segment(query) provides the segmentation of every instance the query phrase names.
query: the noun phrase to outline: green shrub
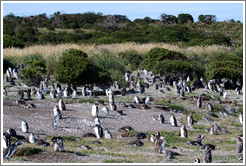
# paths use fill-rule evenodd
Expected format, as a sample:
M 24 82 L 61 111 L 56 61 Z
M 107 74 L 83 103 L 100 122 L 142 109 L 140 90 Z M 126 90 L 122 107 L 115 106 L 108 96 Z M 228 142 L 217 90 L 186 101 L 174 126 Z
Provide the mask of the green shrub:
M 139 66 L 142 60 L 142 56 L 138 53 L 134 51 L 129 51 L 125 52 L 119 53 L 119 55 L 123 60 L 124 58 L 124 63 L 127 68 L 131 70 L 136 70 Z
M 32 147 L 21 147 L 17 149 L 14 155 L 17 156 L 28 156 L 40 153 L 41 151 L 42 153 L 42 150 L 38 148 Z
M 15 67 L 14 66 L 10 59 L 6 57 L 3 57 L 3 72 L 6 73 L 6 72 L 9 67 L 11 68 Z

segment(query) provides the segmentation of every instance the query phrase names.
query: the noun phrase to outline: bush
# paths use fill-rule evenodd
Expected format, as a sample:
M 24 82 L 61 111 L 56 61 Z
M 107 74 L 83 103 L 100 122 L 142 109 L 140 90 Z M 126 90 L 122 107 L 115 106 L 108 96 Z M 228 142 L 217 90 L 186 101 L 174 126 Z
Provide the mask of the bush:
M 38 86 L 43 79 L 44 75 L 46 74 L 46 70 L 45 61 L 43 60 L 39 60 L 33 59 L 35 60 L 30 60 L 24 61 L 24 69 L 21 70 L 21 76 L 20 76 L 27 85 L 32 86 Z
M 123 60 L 124 58 L 124 61 L 125 67 L 126 65 L 128 69 L 132 70 L 136 70 L 139 66 L 142 60 L 142 56 L 138 53 L 134 51 L 129 51 L 125 52 L 119 53 L 119 55 Z
M 87 57 L 87 54 L 80 50 L 72 49 L 70 49 L 65 52 L 62 55 L 58 60 L 54 75 L 56 80 L 62 83 L 80 85 L 92 84 L 101 85 L 105 84 L 110 81 L 110 78 L 108 74 L 104 69 L 102 66 L 96 65 L 90 62 Z

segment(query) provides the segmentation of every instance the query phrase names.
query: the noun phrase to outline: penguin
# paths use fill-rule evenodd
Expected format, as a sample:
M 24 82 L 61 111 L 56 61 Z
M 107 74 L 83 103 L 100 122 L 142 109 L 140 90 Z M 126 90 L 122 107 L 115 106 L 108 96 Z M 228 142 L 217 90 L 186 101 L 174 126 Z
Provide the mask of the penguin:
M 170 117 L 171 126 L 177 126 L 177 121 L 173 113 Z
M 223 98 L 226 99 L 228 95 L 228 92 L 226 90 L 223 94 Z
M 208 107 L 209 111 L 213 111 L 214 109 L 214 108 L 212 104 L 207 102 Z
M 51 98 L 56 98 L 56 96 L 55 91 L 50 91 L 50 94 Z
M 211 163 L 212 161 L 212 154 L 211 150 L 213 150 L 209 147 L 206 147 L 205 150 L 204 154 L 203 159 L 205 163 Z
M 150 102 L 150 96 L 148 94 L 145 100 L 145 103 L 147 106 Z
M 62 119 L 61 112 L 58 106 L 56 105 L 53 110 L 54 116 L 54 117 L 59 116 L 60 116 L 60 119 Z
M 122 107 L 127 107 L 126 103 L 124 102 L 119 102 L 119 106 Z
M 59 113 L 56 117 L 55 115 L 52 125 L 53 127 L 57 128 L 60 118 Z
M 137 108 L 132 104 L 130 103 L 128 106 L 128 108 Z
M 164 156 L 170 159 L 174 159 L 174 152 L 173 152 L 169 150 L 163 150 Z
M 103 130 L 101 126 L 99 125 L 94 125 L 94 131 L 98 139 L 102 138 L 103 136 Z
M 186 88 L 189 93 L 192 93 L 192 89 L 191 88 L 188 84 Z
M 29 100 L 31 99 L 31 89 L 28 89 L 26 93 L 28 101 Z
M 24 92 L 21 90 L 18 91 L 19 97 L 19 99 L 23 99 L 24 97 Z
M 60 98 L 58 103 L 60 111 L 61 110 L 62 112 L 62 110 L 66 110 L 65 104 L 62 98 Z
M 202 99 L 200 95 L 197 100 L 197 107 L 200 108 L 202 107 Z
M 94 124 L 97 125 L 101 125 L 101 123 L 98 117 L 95 117 Z
M 110 103 L 110 106 L 111 110 L 117 110 L 117 108 L 115 104 L 116 103 Z
M 134 140 L 127 143 L 126 145 L 140 146 L 142 146 L 145 144 L 143 142 L 138 139 L 136 140 Z
M 210 148 L 211 150 L 215 150 L 215 145 L 209 144 L 205 144 L 201 146 L 202 151 L 203 150 L 207 148 Z
M 195 159 L 195 163 L 200 163 L 200 159 Z
M 139 139 L 145 139 L 147 137 L 147 133 L 144 133 L 140 132 L 136 134 L 136 137 Z
M 7 133 L 11 136 L 15 137 L 16 136 L 16 132 L 13 128 L 9 128 L 7 131 Z
M 140 100 L 138 96 L 135 96 L 134 99 L 137 105 L 138 104 L 140 103 Z
M 163 124 L 164 124 L 165 119 L 164 118 L 163 114 L 159 114 L 159 122 Z
M 32 143 L 32 144 L 36 142 L 36 141 L 35 137 L 33 133 L 31 133 L 29 137 L 29 142 Z
M 106 115 L 110 114 L 109 113 L 109 110 L 105 105 L 102 109 L 102 110 L 105 114 Z
M 243 125 L 243 114 L 240 114 L 239 117 L 240 124 L 241 122 Z
M 131 126 L 127 125 L 128 126 L 124 126 L 119 129 L 118 130 L 118 131 L 123 132 L 128 132 L 132 130 L 134 131 L 134 130 Z
M 3 148 L 5 148 L 5 149 L 9 147 L 11 144 L 11 137 L 8 133 L 4 132 L 3 135 Z
M 42 92 L 38 91 L 37 92 L 37 98 L 40 99 L 40 100 L 45 98 Z
M 82 88 L 82 96 L 86 96 L 86 87 L 84 85 Z
M 77 98 L 77 92 L 74 88 L 72 95 L 72 98 Z
M 5 159 L 9 159 L 15 152 L 18 146 L 21 145 L 21 141 L 16 141 L 16 142 L 12 144 L 7 148 L 5 150 L 3 154 L 3 156 Z
M 106 139 L 112 139 L 112 135 L 110 131 L 106 128 L 104 132 L 104 135 Z
M 28 123 L 24 120 L 23 119 L 21 123 L 22 131 L 22 132 L 27 133 L 28 133 L 29 128 Z
M 92 133 L 86 133 L 81 136 L 83 137 L 96 137 L 96 135 Z
M 50 146 L 53 146 L 54 144 L 54 150 L 55 152 L 59 151 L 60 152 L 64 150 L 63 141 L 62 137 L 53 137 L 52 140 L 52 142 Z
M 162 136 L 160 136 L 160 138 L 155 141 L 155 150 L 159 153 L 163 153 L 166 143 L 166 139 Z
M 188 132 L 185 126 L 186 125 L 182 125 L 180 129 L 181 137 L 183 137 L 187 138 L 188 136 Z
M 109 103 L 114 103 L 114 95 L 112 91 L 110 89 L 108 93 L 109 95 Z
M 190 113 L 187 118 L 188 124 L 189 125 L 193 125 L 194 124 L 194 120 L 192 114 Z
M 93 104 L 92 108 L 92 112 L 91 113 L 93 117 L 98 117 L 98 106 L 95 104 Z
M 68 87 L 66 87 L 63 92 L 63 96 L 65 97 L 69 97 Z
M 180 90 L 180 97 L 181 97 L 185 96 L 185 92 L 183 88 Z
M 80 145 L 79 147 L 84 149 L 85 150 L 92 150 L 92 148 L 90 146 L 86 145 Z
M 6 99 L 7 97 L 7 90 L 8 89 L 4 88 L 4 95 Z
M 243 149 L 243 141 L 238 135 L 237 139 L 237 143 L 236 152 L 238 153 L 242 153 Z

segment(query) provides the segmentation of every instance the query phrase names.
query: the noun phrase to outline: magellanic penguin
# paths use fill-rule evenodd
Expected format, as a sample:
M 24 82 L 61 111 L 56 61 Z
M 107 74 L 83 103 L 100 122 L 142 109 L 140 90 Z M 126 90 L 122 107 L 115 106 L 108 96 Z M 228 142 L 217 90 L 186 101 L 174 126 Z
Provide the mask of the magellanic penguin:
M 241 122 L 243 125 L 243 114 L 240 114 L 239 117 L 240 124 Z
M 77 92 L 74 88 L 72 95 L 72 98 L 77 98 Z
M 110 90 L 108 91 L 109 97 L 109 103 L 114 103 L 114 95 L 112 91 Z
M 207 103 L 209 111 L 213 111 L 214 109 L 213 105 L 211 103 Z
M 91 115 L 94 117 L 98 117 L 98 107 L 95 103 L 94 105 L 93 103 Z
M 110 131 L 106 128 L 104 131 L 104 137 L 107 139 L 112 139 L 112 135 Z
M 163 124 L 164 124 L 165 119 L 164 118 L 163 114 L 160 113 L 159 116 L 159 122 Z
M 223 97 L 225 100 L 228 96 L 228 92 L 226 91 L 224 91 L 223 96 Z
M 9 128 L 7 131 L 7 133 L 11 136 L 15 137 L 16 136 L 16 132 L 13 128 Z
M 236 151 L 237 153 L 241 153 L 243 150 L 243 141 L 238 135 L 237 140 L 237 144 Z
M 28 123 L 24 120 L 22 120 L 21 124 L 22 132 L 27 133 L 28 133 L 29 128 Z
M 180 129 L 181 137 L 183 137 L 187 138 L 188 136 L 188 132 L 185 126 L 186 125 L 182 125 Z
M 36 142 L 36 141 L 35 137 L 33 133 L 31 133 L 29 137 L 29 142 L 32 143 L 32 144 Z
M 60 111 L 61 110 L 62 112 L 62 110 L 66 110 L 65 104 L 62 98 L 60 98 L 58 103 Z
M 187 118 L 188 124 L 189 125 L 193 125 L 194 124 L 194 120 L 192 114 L 190 113 Z
M 54 151 L 57 152 L 59 151 L 60 152 L 64 150 L 63 141 L 62 137 L 53 137 L 52 140 L 52 142 L 50 146 L 53 146 L 54 144 Z
M 171 126 L 177 126 L 177 121 L 175 116 L 174 115 L 173 113 L 170 117 L 170 120 Z
M 195 159 L 195 163 L 200 163 L 200 159 Z
M 210 147 L 206 146 L 204 154 L 203 159 L 205 163 L 211 163 L 212 161 L 212 154 L 211 150 L 212 150 Z
M 106 115 L 110 114 L 109 113 L 109 109 L 108 108 L 104 106 L 102 109 L 102 110 L 105 114 Z
M 57 128 L 60 118 L 60 117 L 59 113 L 56 117 L 55 115 L 52 125 L 53 127 Z
M 11 136 L 7 133 L 5 133 L 7 132 L 3 133 L 3 148 L 5 148 L 5 149 L 9 147 L 11 144 Z
M 197 100 L 197 107 L 200 108 L 202 107 L 202 99 L 200 95 Z
M 137 105 L 138 104 L 140 103 L 140 100 L 138 96 L 135 96 L 134 99 Z
M 150 102 L 150 96 L 148 94 L 145 100 L 145 103 L 147 106 Z
M 18 140 L 17 142 L 16 140 L 16 142 L 12 144 L 6 149 L 5 150 L 3 154 L 3 156 L 5 159 L 9 159 L 15 152 L 18 146 L 22 144 L 22 142 Z
M 51 98 L 56 98 L 56 95 L 54 90 L 49 92 L 51 93 L 50 94 Z
M 97 137 L 99 139 L 103 137 L 103 130 L 101 126 L 99 125 L 94 125 L 94 130 Z
M 58 106 L 56 105 L 53 110 L 54 117 L 59 116 L 60 116 L 60 119 L 62 119 L 61 111 L 60 110 Z

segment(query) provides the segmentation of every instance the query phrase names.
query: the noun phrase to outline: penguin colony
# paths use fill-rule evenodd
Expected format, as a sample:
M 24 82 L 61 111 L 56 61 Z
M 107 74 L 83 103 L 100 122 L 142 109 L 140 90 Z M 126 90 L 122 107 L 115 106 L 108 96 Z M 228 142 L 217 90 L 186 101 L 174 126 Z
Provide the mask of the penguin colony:
M 152 101 L 149 93 L 144 99 L 140 99 L 136 94 L 134 97 L 134 102 L 127 104 L 123 102 L 119 102 L 119 109 L 116 105 L 114 92 L 112 90 L 106 89 L 106 96 L 108 96 L 108 103 L 110 110 L 108 108 L 103 101 L 93 104 L 91 108 L 91 115 L 94 120 L 93 130 L 95 134 L 91 133 L 86 133 L 82 136 L 95 138 L 99 139 L 91 142 L 95 144 L 103 144 L 98 140 L 102 138 L 109 139 L 117 138 L 112 136 L 112 134 L 108 128 L 103 129 L 99 114 L 99 110 L 98 106 L 102 105 L 101 111 L 104 113 L 104 116 L 110 116 L 110 111 L 117 112 L 122 117 L 124 114 L 121 108 L 140 109 L 151 109 Z M 10 159 L 21 144 L 27 143 L 53 146 L 55 152 L 60 152 L 65 151 L 63 144 L 63 140 L 61 136 L 53 137 L 50 144 L 44 141 L 41 141 L 36 138 L 34 133 L 30 133 L 27 121 L 22 120 L 21 125 L 21 129 L 23 133 L 29 133 L 29 140 L 25 136 L 17 135 L 14 129 L 10 129 L 3 134 L 3 143 L 4 151 L 3 155 L 5 159 Z M 75 99 L 78 98 L 78 93 L 77 88 L 74 89 L 67 86 L 63 91 L 60 84 L 55 85 L 51 84 L 50 97 L 54 99 L 58 97 L 58 103 L 53 108 L 53 120 L 52 125 L 55 129 L 59 129 L 59 122 L 62 118 L 62 111 L 67 110 L 62 97 L 66 98 L 71 97 Z M 171 113 L 165 120 L 163 113 L 162 112 L 152 118 L 159 122 L 159 125 L 170 125 L 170 127 L 175 127 L 180 128 L 180 137 L 189 138 L 189 130 L 197 121 L 194 120 L 191 112 L 187 117 L 187 126 L 178 122 L 174 113 Z M 174 159 L 181 154 L 167 148 L 165 144 L 168 144 L 167 139 L 157 131 L 156 134 L 152 134 L 149 139 L 153 144 L 155 151 L 160 154 L 169 159 Z M 200 157 L 204 163 L 212 163 L 212 151 L 215 150 L 215 145 L 209 144 L 203 144 L 202 141 L 205 138 L 204 135 L 198 135 L 194 141 L 188 141 L 187 144 L 191 146 L 198 146 L 203 150 L 204 154 Z M 25 103 L 21 103 L 24 98 L 24 94 L 26 91 L 26 99 L 30 100 L 32 96 L 36 96 L 39 100 L 44 99 L 47 92 L 47 86 L 42 82 L 38 91 L 34 87 L 25 91 L 18 91 L 19 99 L 17 103 L 21 105 L 25 105 Z M 184 82 L 180 81 L 174 81 L 173 85 L 176 89 L 177 93 L 179 97 L 185 99 L 186 92 L 191 93 L 194 88 L 192 88 Z M 148 133 L 137 132 L 135 141 L 134 139 L 125 145 L 130 146 L 144 146 L 144 142 L 140 139 L 146 139 Z M 157 83 L 155 75 L 153 81 L 154 89 L 158 92 L 165 94 L 165 91 L 172 91 L 169 87 L 164 86 L 168 83 L 163 80 L 163 83 Z M 239 160 L 243 158 L 241 154 L 243 151 L 243 138 L 239 136 L 237 138 L 236 153 L 239 153 Z M 121 137 L 129 137 L 132 131 L 135 131 L 131 126 L 125 126 L 119 129 L 121 133 Z M 208 131 L 210 135 L 215 135 L 219 132 L 222 133 L 227 131 L 219 127 L 217 123 L 214 124 Z M 209 111 L 208 116 L 215 118 L 219 118 L 214 112 L 214 107 L 212 103 L 207 102 L 207 110 Z M 196 98 L 196 107 L 199 109 L 205 109 L 203 105 L 203 93 Z M 146 82 L 144 86 L 139 82 L 136 84 L 141 94 L 144 93 L 145 88 L 150 88 L 150 83 Z M 227 91 L 223 91 L 218 85 L 217 90 L 223 97 L 223 99 L 228 99 L 230 95 Z M 92 96 L 93 93 L 91 89 L 87 91 L 85 87 L 82 88 L 82 96 Z M 87 145 L 80 145 L 80 147 L 86 150 L 91 150 L 92 148 Z M 125 87 L 121 90 L 121 95 L 124 96 L 128 93 Z M 239 114 L 239 122 L 243 124 L 243 114 Z M 11 144 L 11 137 L 15 137 L 19 140 Z M 196 164 L 202 162 L 198 157 L 193 160 Z M 220 103 L 224 103 L 221 99 L 211 96 Z M 203 117 L 203 119 L 208 121 L 213 122 L 211 118 L 207 117 Z M 209 90 L 213 91 L 211 82 L 209 82 L 208 87 Z M 8 93 L 6 88 L 4 88 L 4 96 L 7 97 Z M 114 84 L 115 88 L 119 89 L 119 85 L 116 81 Z M 222 115 L 230 116 L 228 112 L 223 111 Z M 129 74 L 125 74 L 125 79 L 130 80 Z M 238 87 L 235 91 L 239 96 L 240 90 Z M 130 86 L 132 87 L 131 91 L 134 91 L 134 83 Z M 139 77 L 141 75 L 139 71 L 138 73 Z M 165 89 L 158 90 L 164 87 Z

